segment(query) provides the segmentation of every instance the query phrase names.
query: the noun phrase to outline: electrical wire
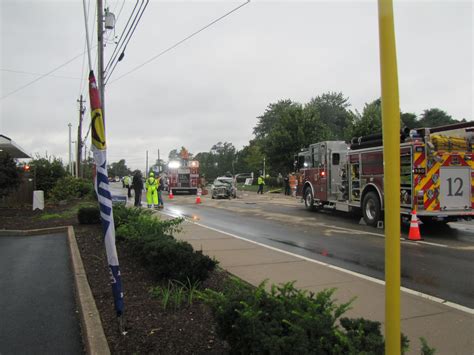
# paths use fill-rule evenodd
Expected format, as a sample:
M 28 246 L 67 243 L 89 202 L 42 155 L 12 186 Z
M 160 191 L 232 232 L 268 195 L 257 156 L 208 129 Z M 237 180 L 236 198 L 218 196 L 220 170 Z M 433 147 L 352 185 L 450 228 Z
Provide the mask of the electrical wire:
M 75 56 L 64 63 L 37 78 L 18 88 L 6 94 L 0 98 L 0 101 L 28 87 L 46 77 L 49 76 L 56 71 L 64 67 L 83 55 L 86 52 L 81 52 L 81 53 Z
M 246 2 L 240 5 L 211 22 L 178 42 L 159 53 L 131 70 L 120 76 L 116 79 L 110 82 L 110 84 L 114 83 L 126 76 L 132 73 L 146 65 L 157 59 L 168 52 L 177 47 L 181 44 L 218 22 L 241 8 L 251 2 L 248 0 Z
M 23 71 L 6 69 L 1 69 L 0 67 L 0 71 L 14 73 L 31 75 L 40 76 L 44 74 L 39 73 Z M 48 75 L 51 77 L 67 79 L 75 80 L 79 80 L 82 78 L 65 76 L 57 75 Z
M 139 23 L 143 14 L 147 7 L 149 3 L 149 0 L 147 0 L 145 5 L 142 10 L 135 24 L 132 24 L 133 28 L 131 34 L 124 40 L 126 41 L 121 52 L 122 52 L 118 58 L 115 62 L 109 73 L 106 73 L 109 75 L 106 75 L 105 84 L 107 83 L 115 69 L 117 65 L 122 59 L 125 53 L 127 47 Z
M 129 19 L 128 19 L 123 31 L 111 56 L 105 68 L 105 72 L 106 71 L 110 68 L 109 67 L 115 58 L 118 51 L 119 45 L 120 42 L 121 44 L 122 39 L 129 24 L 131 19 L 133 16 L 135 12 L 135 10 L 139 2 L 139 0 L 136 0 L 136 2 L 131 14 L 130 13 Z
M 84 71 L 85 63 L 85 59 L 86 53 L 84 53 L 83 57 L 81 73 L 81 79 L 80 86 L 79 95 L 82 95 L 83 94 L 85 78 Z M 88 19 L 89 19 L 90 11 L 90 0 L 88 1 L 87 18 Z M 84 43 L 84 52 L 86 51 L 88 38 L 85 38 Z

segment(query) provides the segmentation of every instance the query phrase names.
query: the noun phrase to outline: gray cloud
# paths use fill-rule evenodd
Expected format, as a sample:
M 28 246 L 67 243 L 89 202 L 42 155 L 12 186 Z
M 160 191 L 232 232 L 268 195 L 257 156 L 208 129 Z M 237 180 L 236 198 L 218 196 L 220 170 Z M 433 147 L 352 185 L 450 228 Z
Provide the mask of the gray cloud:
M 155 160 L 158 148 L 165 158 L 170 150 L 185 145 L 191 152 L 208 151 L 217 141 L 228 141 L 240 148 L 251 139 L 256 117 L 262 114 L 269 103 L 286 98 L 305 103 L 312 97 L 330 90 L 343 92 L 357 110 L 380 95 L 377 10 L 375 2 L 264 2 L 254 1 L 226 19 L 148 65 L 115 82 L 117 78 L 235 6 L 238 2 L 164 2 L 152 1 L 109 85 L 106 94 L 106 120 L 110 162 L 123 158 L 133 167 L 143 168 L 146 149 Z M 401 110 L 419 114 L 426 108 L 439 107 L 456 118 L 472 119 L 472 3 L 451 1 L 438 2 L 425 1 L 416 3 L 396 1 L 395 10 Z M 2 0 L 1 5 L 1 69 L 7 69 L 45 73 L 78 54 L 84 49 L 84 28 L 81 1 L 24 1 Z M 67 122 L 77 125 L 77 102 L 81 86 L 79 80 L 49 77 L 1 101 L 0 133 L 7 135 L 30 152 L 47 152 L 67 158 Z M 4 95 L 36 77 L 1 71 L 1 90 Z M 81 77 L 82 57 L 54 74 L 72 77 Z M 127 2 L 117 25 L 116 35 L 120 33 L 134 2 Z M 110 1 L 109 6 L 118 10 L 122 2 Z M 109 56 L 114 49 L 110 42 L 105 50 Z

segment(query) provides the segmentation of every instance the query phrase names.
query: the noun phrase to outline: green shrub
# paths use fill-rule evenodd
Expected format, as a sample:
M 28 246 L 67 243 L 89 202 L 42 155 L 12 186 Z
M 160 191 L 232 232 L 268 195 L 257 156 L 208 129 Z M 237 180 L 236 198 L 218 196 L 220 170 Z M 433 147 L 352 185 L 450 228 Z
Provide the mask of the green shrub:
M 29 164 L 35 176 L 37 190 L 43 190 L 47 198 L 50 197 L 50 192 L 51 190 L 59 179 L 67 175 L 66 171 L 62 163 L 61 159 L 55 157 L 47 156 L 42 159 L 38 154 L 35 159 L 31 160 Z
M 119 228 L 118 227 L 138 218 L 139 216 L 144 215 L 150 215 L 154 212 L 152 210 L 134 207 L 130 208 L 126 207 L 123 205 L 114 205 L 113 209 L 115 229 Z
M 192 247 L 189 243 L 182 241 L 178 241 L 173 238 L 172 234 L 180 230 L 183 219 L 160 220 L 148 213 L 142 212 L 143 210 L 120 207 L 114 210 L 114 218 L 117 226 L 116 233 L 117 240 L 125 240 L 130 251 L 138 257 L 141 261 L 153 274 L 157 279 L 172 279 L 185 282 L 189 279 L 191 282 L 202 281 L 208 277 L 209 272 L 213 270 L 216 265 L 216 261 L 202 254 L 202 252 L 194 251 Z
M 82 224 L 96 224 L 101 223 L 100 211 L 99 207 L 83 207 L 78 210 L 78 215 L 77 213 L 79 223 Z
M 53 201 L 71 200 L 71 199 L 83 197 L 89 195 L 93 194 L 93 186 L 92 182 L 87 181 L 83 179 L 80 179 L 69 176 L 67 176 L 57 180 L 54 186 L 51 190 L 49 194 L 49 198 Z
M 232 353 L 279 354 L 384 354 L 384 340 L 380 330 L 380 323 L 361 319 L 340 318 L 350 307 L 351 301 L 337 306 L 332 299 L 334 289 L 322 291 L 316 294 L 296 289 L 293 282 L 277 286 L 273 285 L 270 292 L 265 291 L 265 283 L 254 289 L 235 281 L 223 293 L 207 290 L 201 293 L 200 297 L 211 306 L 216 319 L 218 335 L 229 343 Z M 337 325 L 340 319 L 341 326 Z
M 12 191 L 18 188 L 21 182 L 21 177 L 20 170 L 17 166 L 15 161 L 8 153 L 0 151 L 0 198 L 8 195 Z

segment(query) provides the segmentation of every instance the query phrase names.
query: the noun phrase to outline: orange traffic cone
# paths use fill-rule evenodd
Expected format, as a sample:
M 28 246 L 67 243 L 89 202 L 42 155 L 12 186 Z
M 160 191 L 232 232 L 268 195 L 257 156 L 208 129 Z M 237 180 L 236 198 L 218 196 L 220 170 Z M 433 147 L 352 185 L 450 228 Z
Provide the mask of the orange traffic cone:
M 412 211 L 410 226 L 409 232 L 408 239 L 412 241 L 417 241 L 422 240 L 422 239 L 420 235 L 418 218 L 417 218 L 415 210 Z
M 198 189 L 197 192 L 196 196 L 196 200 L 195 203 L 197 204 L 201 204 L 201 189 Z
M 173 194 L 172 189 L 169 190 L 169 196 L 168 194 L 169 198 L 169 199 L 173 199 L 174 195 Z

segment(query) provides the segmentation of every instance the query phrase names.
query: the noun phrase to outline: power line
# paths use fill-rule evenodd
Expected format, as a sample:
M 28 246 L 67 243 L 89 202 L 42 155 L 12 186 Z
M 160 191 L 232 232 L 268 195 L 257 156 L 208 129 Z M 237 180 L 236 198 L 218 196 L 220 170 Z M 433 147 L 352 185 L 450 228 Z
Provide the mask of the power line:
M 117 65 L 122 59 L 125 54 L 125 50 L 127 49 L 128 44 L 134 33 L 150 1 L 151 0 L 146 0 L 145 6 L 143 6 L 144 0 L 142 2 L 128 30 L 122 43 L 119 39 L 120 44 L 115 48 L 117 51 L 114 50 L 115 55 L 110 60 L 105 69 L 105 71 L 110 70 L 106 75 L 105 83 L 107 83 L 109 80 Z M 126 26 L 122 35 L 127 30 Z M 122 39 L 122 36 L 119 38 Z
M 137 0 L 134 7 L 124 28 L 124 30 L 121 35 L 113 52 L 106 66 L 105 71 L 107 71 L 114 59 L 119 49 L 118 49 L 121 44 L 122 39 L 133 15 L 135 12 L 135 10 L 139 2 L 139 0 Z M 143 0 L 142 0 L 142 4 L 143 2 Z
M 86 53 L 85 52 L 87 47 L 87 43 L 88 39 L 86 34 L 86 37 L 84 41 L 84 53 L 82 62 L 81 75 L 81 80 L 79 90 L 80 88 L 79 93 L 80 95 L 83 94 L 83 85 L 85 80 L 83 79 L 85 78 L 84 71 L 85 61 Z M 90 11 L 90 0 L 88 1 L 87 18 L 88 19 L 89 19 Z
M 24 71 L 17 70 L 5 69 L 0 68 L 0 71 L 14 73 L 31 75 L 40 76 L 44 74 L 39 73 Z M 57 75 L 48 75 L 51 77 L 67 79 L 76 80 L 80 80 L 80 78 L 74 77 L 65 76 Z
M 107 83 L 115 69 L 118 63 L 122 60 L 125 53 L 127 47 L 138 25 L 145 10 L 149 3 L 149 0 L 147 0 L 145 5 L 141 11 L 139 15 L 138 19 L 135 24 L 132 23 L 133 28 L 131 34 L 124 40 L 126 41 L 121 52 L 122 52 L 116 61 L 108 74 L 106 79 L 106 83 Z
M 146 61 L 127 72 L 111 82 L 111 84 L 119 80 L 137 70 L 157 59 L 166 53 L 170 51 L 191 38 L 228 16 L 234 12 L 238 10 L 249 3 L 251 2 L 248 0 L 242 4 L 221 16 L 205 26 L 176 43 Z
M 82 52 L 69 60 L 50 71 L 46 73 L 24 85 L 6 94 L 0 98 L 0 101 L 10 96 L 27 87 L 50 75 L 56 71 L 60 69 L 69 64 L 84 54 L 84 52 Z

